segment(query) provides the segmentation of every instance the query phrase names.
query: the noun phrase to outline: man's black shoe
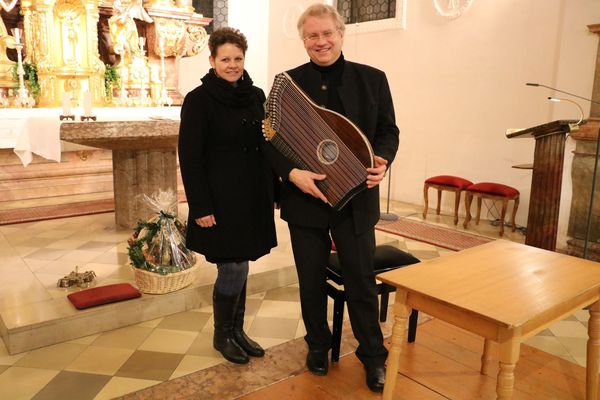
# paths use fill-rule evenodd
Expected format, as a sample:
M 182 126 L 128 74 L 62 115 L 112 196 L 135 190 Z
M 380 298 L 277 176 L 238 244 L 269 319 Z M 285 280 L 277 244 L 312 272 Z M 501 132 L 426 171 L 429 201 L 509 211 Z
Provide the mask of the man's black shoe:
M 365 367 L 366 375 L 366 381 L 367 385 L 371 391 L 376 392 L 382 392 L 384 387 L 385 379 L 385 375 L 386 371 L 384 366 L 377 366 L 375 367 Z
M 328 370 L 328 350 L 309 350 L 307 355 L 306 362 L 307 367 L 312 373 L 316 375 L 323 376 L 327 374 Z

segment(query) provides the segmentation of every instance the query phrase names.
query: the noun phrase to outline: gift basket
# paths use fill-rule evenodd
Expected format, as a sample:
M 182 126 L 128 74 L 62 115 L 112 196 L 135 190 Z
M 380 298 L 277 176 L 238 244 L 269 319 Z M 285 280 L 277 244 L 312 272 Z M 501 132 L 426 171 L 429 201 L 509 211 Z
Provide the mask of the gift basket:
M 195 277 L 194 273 L 198 267 L 194 253 L 185 247 L 185 224 L 178 220 L 174 211 L 177 204 L 177 199 L 174 193 L 161 191 L 152 197 L 144 195 L 144 201 L 157 213 L 149 221 L 138 221 L 132 236 L 128 241 L 128 253 L 135 276 L 135 281 L 140 291 L 151 294 L 163 294 L 178 290 L 191 284 Z

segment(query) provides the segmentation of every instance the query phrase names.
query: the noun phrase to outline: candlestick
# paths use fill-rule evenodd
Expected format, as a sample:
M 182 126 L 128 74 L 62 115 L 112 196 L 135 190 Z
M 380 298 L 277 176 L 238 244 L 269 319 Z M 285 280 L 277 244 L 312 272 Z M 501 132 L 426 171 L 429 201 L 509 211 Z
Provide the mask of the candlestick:
M 146 55 L 145 54 L 145 48 L 144 50 L 145 44 L 145 37 L 140 36 L 139 39 L 140 51 L 142 56 Z
M 121 87 L 120 91 L 119 102 L 122 107 L 124 107 L 128 105 L 128 93 L 126 87 L 125 87 L 127 82 L 128 76 L 128 74 L 124 66 L 120 68 Z
M 23 65 L 22 54 L 23 45 L 21 42 L 21 34 L 19 28 L 12 28 L 13 37 L 15 38 L 15 48 L 17 51 L 17 74 L 19 78 L 19 88 L 15 97 L 15 105 L 18 107 L 31 107 L 35 104 L 35 100 L 29 94 L 24 82 L 24 77 L 25 73 Z
M 163 56 L 164 56 L 164 49 L 165 41 L 164 37 L 161 36 L 159 39 L 159 47 L 160 55 Z
M 15 40 L 16 43 L 20 43 L 20 29 L 18 28 L 13 28 L 12 30 L 13 36 Z
M 168 96 L 168 92 L 166 84 L 166 71 L 165 64 L 164 37 L 160 37 L 159 42 L 159 46 L 161 62 L 161 70 L 160 74 L 161 80 L 161 93 L 160 97 L 157 101 L 159 105 L 163 106 L 165 105 L 170 106 L 173 104 L 173 100 Z

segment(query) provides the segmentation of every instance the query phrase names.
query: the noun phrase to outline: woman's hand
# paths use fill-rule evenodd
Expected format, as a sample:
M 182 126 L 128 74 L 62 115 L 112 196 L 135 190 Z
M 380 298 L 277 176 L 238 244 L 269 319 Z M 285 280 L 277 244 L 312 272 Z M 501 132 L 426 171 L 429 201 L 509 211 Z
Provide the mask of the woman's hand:
M 211 215 L 213 214 L 195 219 L 196 224 L 204 228 L 209 228 L 217 224 L 214 215 Z
M 314 173 L 310 171 L 295 168 L 290 171 L 288 180 L 293 183 L 303 192 L 321 200 L 326 203 L 328 202 L 326 196 L 320 191 L 316 185 L 315 181 L 321 181 L 325 179 L 327 175 Z

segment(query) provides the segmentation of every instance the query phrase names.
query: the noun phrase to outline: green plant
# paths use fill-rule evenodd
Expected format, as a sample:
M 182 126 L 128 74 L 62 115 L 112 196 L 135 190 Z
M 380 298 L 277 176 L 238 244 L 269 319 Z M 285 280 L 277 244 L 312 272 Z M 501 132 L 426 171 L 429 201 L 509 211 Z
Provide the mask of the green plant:
M 114 66 L 106 64 L 105 67 L 105 72 L 104 76 L 105 82 L 105 97 L 110 98 L 112 94 L 112 87 L 120 89 L 121 85 L 120 76 L 118 73 L 118 69 Z
M 23 63 L 24 75 L 24 80 L 26 81 L 31 95 L 36 99 L 39 95 L 41 90 L 38 78 L 37 68 L 36 64 L 32 63 Z M 15 64 L 12 69 L 13 78 L 18 81 L 17 64 Z

